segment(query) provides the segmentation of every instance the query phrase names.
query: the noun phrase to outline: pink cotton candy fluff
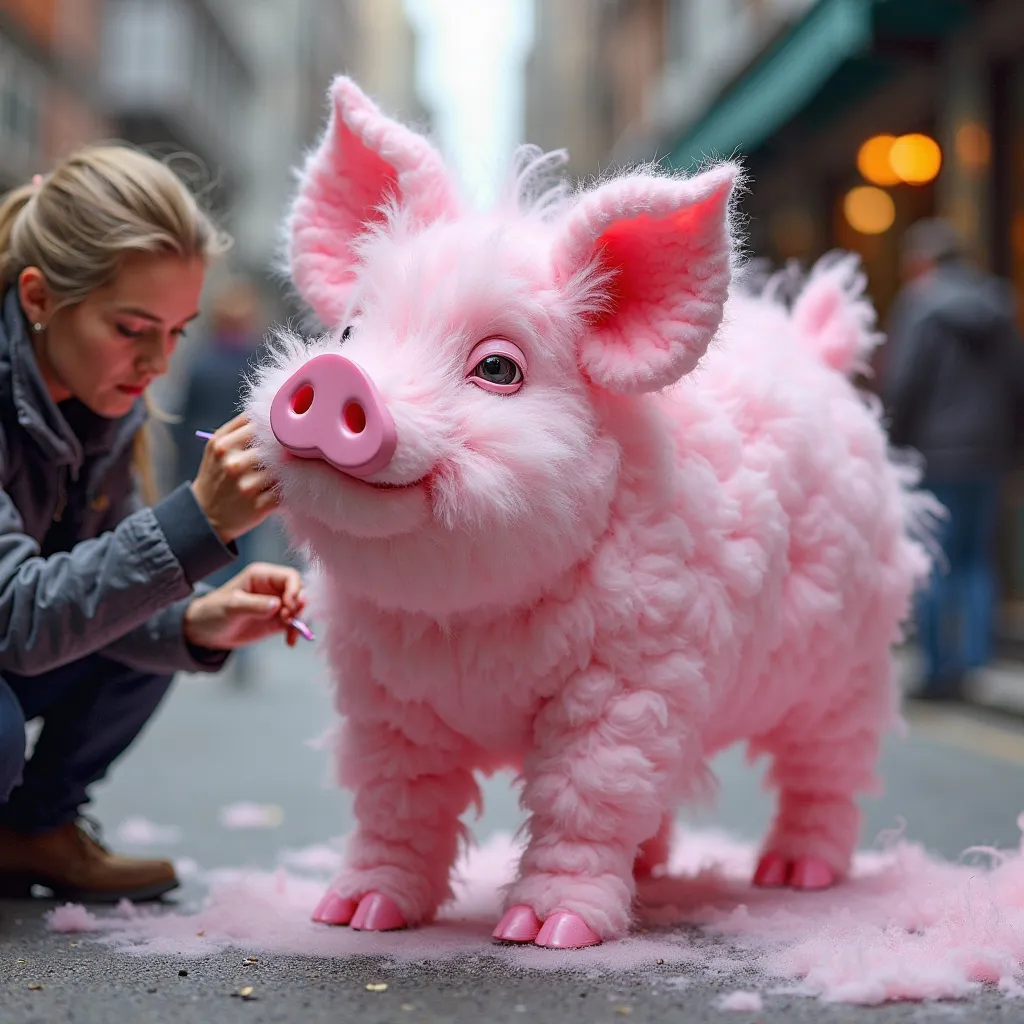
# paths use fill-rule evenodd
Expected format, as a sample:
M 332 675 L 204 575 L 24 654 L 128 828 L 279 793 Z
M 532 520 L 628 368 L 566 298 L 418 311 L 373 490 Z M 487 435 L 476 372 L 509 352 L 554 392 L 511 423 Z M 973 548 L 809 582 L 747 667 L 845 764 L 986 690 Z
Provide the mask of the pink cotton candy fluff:
M 643 929 L 625 940 L 560 953 L 531 946 L 494 946 L 489 938 L 502 890 L 522 853 L 521 842 L 501 833 L 462 853 L 453 876 L 453 899 L 426 928 L 373 935 L 349 928 L 324 928 L 308 919 L 335 864 L 330 846 L 281 852 L 282 867 L 272 871 L 224 869 L 200 874 L 209 889 L 201 906 L 175 910 L 123 904 L 111 914 L 58 906 L 48 917 L 52 930 L 83 933 L 128 955 L 200 958 L 226 951 L 341 959 L 370 954 L 400 968 L 487 959 L 507 970 L 570 972 L 684 991 L 687 1003 L 698 997 L 697 986 L 727 992 L 715 1005 L 740 1011 L 760 998 L 767 1004 L 779 993 L 864 1006 L 900 1000 L 971 999 L 986 985 L 1014 998 L 1024 992 L 1024 858 L 1021 850 L 988 851 L 990 864 L 946 863 L 900 838 L 891 838 L 883 850 L 858 852 L 846 884 L 815 893 L 750 886 L 755 849 L 718 832 L 680 830 L 665 874 L 638 883 L 637 916 Z
M 687 178 L 646 167 L 573 192 L 554 177 L 561 158 L 526 148 L 501 203 L 484 213 L 465 204 L 430 141 L 384 115 L 349 78 L 332 84 L 329 127 L 305 164 L 287 227 L 288 268 L 296 288 L 329 332 L 310 341 L 284 331 L 252 382 L 248 402 L 261 457 L 279 479 L 287 528 L 317 568 L 314 598 L 335 680 L 337 780 L 354 791 L 357 828 L 315 920 L 371 931 L 429 922 L 448 895 L 464 810 L 480 798 L 474 772 L 519 771 L 528 841 L 505 897 L 496 938 L 548 946 L 579 946 L 626 936 L 634 917 L 636 884 L 669 858 L 669 823 L 679 806 L 709 792 L 708 758 L 740 740 L 769 758 L 779 806 L 755 875 L 761 885 L 822 889 L 847 874 L 858 835 L 857 795 L 875 788 L 880 736 L 900 719 L 892 658 L 915 587 L 931 567 L 926 535 L 937 506 L 888 450 L 877 407 L 850 383 L 879 339 L 855 259 L 832 255 L 813 268 L 790 303 L 739 267 L 733 212 L 741 172 L 727 162 Z

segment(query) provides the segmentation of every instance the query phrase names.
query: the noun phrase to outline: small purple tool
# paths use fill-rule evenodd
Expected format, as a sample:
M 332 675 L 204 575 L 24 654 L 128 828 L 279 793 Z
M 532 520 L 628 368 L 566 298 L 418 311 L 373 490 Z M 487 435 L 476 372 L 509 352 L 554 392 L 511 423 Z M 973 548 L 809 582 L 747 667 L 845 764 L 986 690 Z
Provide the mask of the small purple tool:
M 315 637 L 311 630 L 300 620 L 293 618 L 289 624 L 301 634 L 307 641 L 314 641 Z
M 308 626 L 304 624 L 301 620 L 294 618 L 288 624 L 300 633 L 307 641 L 315 641 L 315 636 Z M 213 434 L 205 431 L 197 430 L 194 435 L 199 438 L 208 440 L 212 438 Z

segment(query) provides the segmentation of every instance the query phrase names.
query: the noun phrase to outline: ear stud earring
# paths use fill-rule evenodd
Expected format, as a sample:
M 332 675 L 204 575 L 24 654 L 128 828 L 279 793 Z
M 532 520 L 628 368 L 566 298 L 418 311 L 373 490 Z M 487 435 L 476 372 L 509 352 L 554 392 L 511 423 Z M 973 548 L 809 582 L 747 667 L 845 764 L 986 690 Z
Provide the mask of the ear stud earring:
M 42 332 L 44 328 L 42 323 L 37 322 L 33 324 L 33 330 L 37 333 Z

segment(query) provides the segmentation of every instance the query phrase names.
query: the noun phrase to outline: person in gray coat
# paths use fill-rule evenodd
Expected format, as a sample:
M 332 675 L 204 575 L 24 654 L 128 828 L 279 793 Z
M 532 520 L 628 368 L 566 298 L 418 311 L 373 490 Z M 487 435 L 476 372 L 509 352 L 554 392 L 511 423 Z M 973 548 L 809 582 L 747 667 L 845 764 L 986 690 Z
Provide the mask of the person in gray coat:
M 62 899 L 92 902 L 157 898 L 178 884 L 168 861 L 119 857 L 109 853 L 81 811 L 91 786 L 128 747 L 160 704 L 176 671 L 216 672 L 232 651 L 278 632 L 294 643 L 293 619 L 303 606 L 302 578 L 293 568 L 254 564 L 216 590 L 199 582 L 236 558 L 235 540 L 269 516 L 276 504 L 274 483 L 260 467 L 250 443 L 253 428 L 240 416 L 217 429 L 194 478 L 154 504 L 145 438 L 147 386 L 166 371 L 173 348 L 197 309 L 207 263 L 226 243 L 176 175 L 165 165 L 128 147 L 90 147 L 64 160 L 47 176 L 9 194 L 0 207 L 0 896 L 26 897 L 40 884 Z M 30 759 L 26 760 L 26 721 L 40 717 L 45 721 Z
M 1024 350 L 1015 325 L 1015 304 L 1008 284 L 967 264 L 953 228 L 941 219 L 927 219 L 914 224 L 904 236 L 902 256 L 905 285 L 892 309 L 882 391 L 893 446 L 913 449 L 924 462 L 923 486 L 937 497 L 949 513 L 938 537 L 945 557 L 918 603 L 916 629 L 926 664 L 918 696 L 927 699 L 958 699 L 967 673 L 989 662 L 993 637 L 996 594 L 994 547 L 1001 484 L 1012 461 L 1024 389 Z

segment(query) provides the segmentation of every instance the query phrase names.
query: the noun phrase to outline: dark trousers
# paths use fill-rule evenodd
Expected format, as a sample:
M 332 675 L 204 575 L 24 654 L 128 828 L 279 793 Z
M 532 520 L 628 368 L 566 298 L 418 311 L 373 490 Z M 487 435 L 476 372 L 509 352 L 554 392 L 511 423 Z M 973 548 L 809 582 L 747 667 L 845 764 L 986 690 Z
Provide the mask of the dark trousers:
M 996 592 L 994 557 L 994 538 L 998 512 L 999 482 L 995 477 L 969 481 L 926 481 L 924 485 L 948 509 L 948 518 L 941 526 L 940 541 L 948 566 L 936 566 L 928 588 L 919 598 L 917 613 L 918 640 L 926 658 L 924 688 L 937 696 L 941 690 L 954 687 L 966 671 L 983 666 L 990 658 L 993 638 Z
M 23 677 L 7 673 L 0 681 L 0 825 L 27 831 L 45 831 L 75 819 L 88 798 L 88 787 L 104 777 L 111 764 L 129 747 L 156 709 L 168 689 L 172 677 L 144 674 L 96 654 L 38 676 Z M 31 758 L 26 762 L 25 722 L 41 716 L 44 723 Z

